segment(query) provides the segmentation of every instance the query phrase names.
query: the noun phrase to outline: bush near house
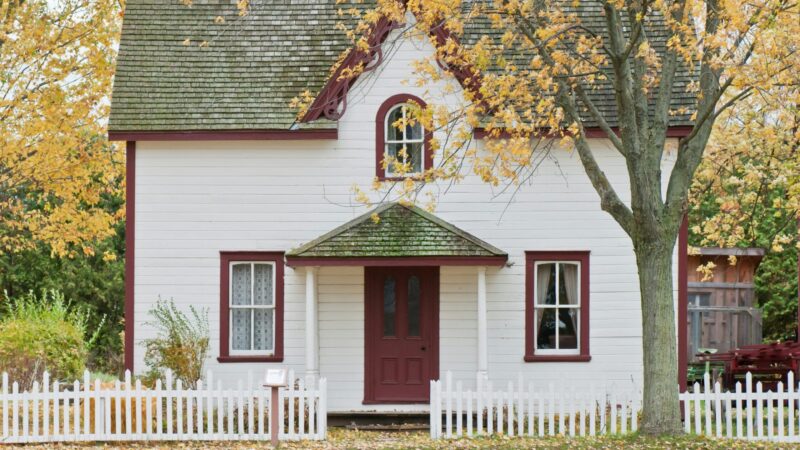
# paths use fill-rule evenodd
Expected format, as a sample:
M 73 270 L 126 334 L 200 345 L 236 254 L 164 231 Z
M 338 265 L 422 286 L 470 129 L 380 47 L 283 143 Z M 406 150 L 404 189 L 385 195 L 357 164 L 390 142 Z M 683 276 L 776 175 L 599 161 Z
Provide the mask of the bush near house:
M 163 379 L 165 370 L 171 370 L 176 379 L 181 380 L 185 386 L 194 388 L 197 382 L 202 376 L 204 363 L 208 352 L 210 338 L 207 311 L 191 307 L 188 315 L 179 310 L 171 299 L 167 301 L 160 299 L 149 313 L 154 320 L 146 325 L 157 329 L 157 337 L 144 340 L 146 349 L 145 356 L 145 364 L 149 367 L 149 372 L 145 378 L 149 382 L 154 383 L 156 379 Z
M 20 390 L 30 388 L 34 380 L 40 380 L 44 371 L 49 371 L 52 379 L 73 380 L 81 377 L 85 368 L 89 348 L 95 337 L 94 335 L 87 336 L 86 315 L 78 308 L 72 308 L 60 292 L 54 290 L 44 291 L 38 296 L 32 292 L 18 298 L 10 299 L 7 308 L 0 321 L 0 371 L 8 372 L 10 380 L 20 382 Z

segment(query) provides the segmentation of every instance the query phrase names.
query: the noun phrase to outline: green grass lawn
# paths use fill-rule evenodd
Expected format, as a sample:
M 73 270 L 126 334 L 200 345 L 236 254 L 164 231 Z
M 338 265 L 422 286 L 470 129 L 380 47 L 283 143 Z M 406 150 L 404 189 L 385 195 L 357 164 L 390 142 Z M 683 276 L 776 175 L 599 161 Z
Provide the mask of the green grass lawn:
M 282 443 L 280 447 L 288 449 L 364 449 L 517 449 L 521 448 L 542 449 L 747 449 L 775 449 L 800 448 L 800 445 L 782 444 L 728 440 L 715 440 L 692 436 L 687 436 L 676 438 L 648 438 L 632 435 L 622 437 L 584 438 L 511 438 L 498 436 L 467 439 L 431 441 L 427 432 L 418 431 L 408 432 L 391 432 L 359 431 L 331 428 L 328 441 L 318 442 L 307 441 Z M 269 443 L 255 442 L 154 442 L 156 443 L 68 444 L 54 444 L 35 446 L 25 446 L 26 449 L 35 448 L 134 448 L 138 449 L 183 448 L 191 449 L 216 448 L 244 449 L 269 447 Z

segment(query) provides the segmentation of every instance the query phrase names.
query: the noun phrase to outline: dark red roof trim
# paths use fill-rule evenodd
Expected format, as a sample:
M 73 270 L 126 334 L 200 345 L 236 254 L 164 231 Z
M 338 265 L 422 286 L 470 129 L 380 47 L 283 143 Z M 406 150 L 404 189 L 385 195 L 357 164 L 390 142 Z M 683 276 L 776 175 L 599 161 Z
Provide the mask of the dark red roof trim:
M 382 49 L 382 44 L 391 32 L 402 25 L 381 16 L 367 37 L 368 51 L 363 51 L 356 48 L 351 48 L 347 55 L 328 80 L 309 107 L 301 122 L 310 122 L 323 117 L 335 121 L 342 117 L 346 109 L 346 98 L 347 94 L 360 75 L 349 77 L 343 77 L 342 73 L 346 70 L 351 70 L 363 64 L 362 74 L 372 71 L 382 63 L 384 57 Z
M 216 141 L 241 140 L 337 140 L 339 131 L 335 129 L 309 129 L 292 131 L 286 130 L 197 130 L 175 131 L 109 131 L 108 136 L 109 141 Z
M 357 80 L 361 73 L 365 73 L 373 70 L 383 62 L 382 44 L 388 36 L 390 32 L 403 25 L 381 17 L 367 37 L 369 51 L 359 51 L 355 48 L 351 49 L 345 58 L 320 91 L 300 122 L 310 122 L 322 117 L 335 121 L 341 118 L 346 109 L 346 97 L 349 90 Z M 448 66 L 437 58 L 437 62 L 442 69 L 452 74 L 460 83 L 463 88 L 472 92 L 478 99 L 481 82 L 479 72 L 472 66 L 454 67 Z M 450 39 L 458 41 L 443 24 L 430 30 L 430 34 L 436 41 L 438 45 L 443 45 Z M 348 69 L 352 70 L 360 65 L 364 66 L 360 73 L 353 77 L 345 78 L 341 77 L 342 72 Z
M 500 267 L 506 264 L 508 257 L 504 256 L 433 256 L 427 257 L 423 256 L 403 257 L 292 257 L 286 257 L 286 264 L 292 267 L 315 266 L 395 266 L 496 266 Z

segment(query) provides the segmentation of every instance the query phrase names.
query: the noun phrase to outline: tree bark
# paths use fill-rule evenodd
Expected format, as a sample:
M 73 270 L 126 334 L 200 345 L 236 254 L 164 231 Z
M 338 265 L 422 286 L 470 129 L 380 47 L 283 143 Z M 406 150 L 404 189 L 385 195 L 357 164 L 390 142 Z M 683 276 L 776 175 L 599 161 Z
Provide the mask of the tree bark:
M 654 236 L 642 236 L 638 239 L 634 238 L 634 244 L 639 276 L 642 314 L 644 383 L 643 384 L 643 412 L 641 432 L 650 435 L 674 435 L 682 433 L 678 391 L 678 374 L 676 344 L 675 312 L 673 294 L 672 258 L 675 242 L 664 235 L 675 234 L 665 231 L 654 240 Z

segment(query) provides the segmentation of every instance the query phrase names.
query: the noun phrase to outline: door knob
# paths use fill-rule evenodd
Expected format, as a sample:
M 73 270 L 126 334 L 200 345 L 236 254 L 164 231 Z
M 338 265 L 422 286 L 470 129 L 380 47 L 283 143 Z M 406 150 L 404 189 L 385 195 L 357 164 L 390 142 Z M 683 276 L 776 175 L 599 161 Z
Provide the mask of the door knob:
M 422 346 L 420 349 L 423 351 L 426 351 L 427 347 L 426 346 Z

